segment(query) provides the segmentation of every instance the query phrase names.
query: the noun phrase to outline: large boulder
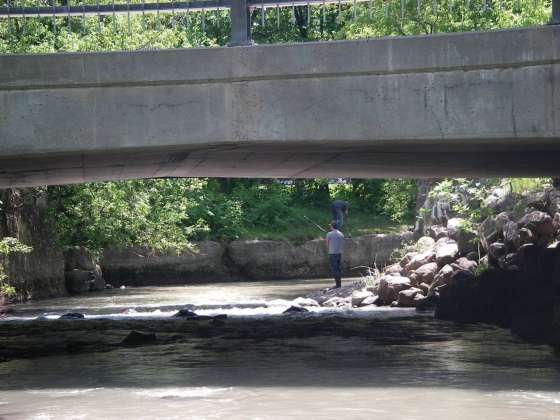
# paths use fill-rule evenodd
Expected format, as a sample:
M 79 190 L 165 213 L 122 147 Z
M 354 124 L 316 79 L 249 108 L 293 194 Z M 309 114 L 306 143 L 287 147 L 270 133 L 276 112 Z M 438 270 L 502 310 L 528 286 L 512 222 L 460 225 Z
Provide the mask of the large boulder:
M 457 242 L 459 250 L 459 255 L 465 255 L 476 250 L 474 241 L 476 237 L 475 232 L 467 228 L 469 224 L 468 224 L 466 220 L 461 218 L 451 218 L 447 224 L 447 228 L 449 233 L 449 237 Z
M 454 261 L 458 257 L 459 253 L 459 248 L 457 243 L 455 240 L 448 238 L 442 238 L 438 240 L 435 246 L 435 259 L 438 265 L 441 266 L 448 264 Z
M 384 274 L 390 274 L 400 275 L 403 271 L 404 268 L 403 267 L 400 263 L 396 263 L 385 267 L 384 272 Z
M 432 251 L 425 251 L 427 252 L 420 253 L 413 256 L 405 267 L 404 273 L 409 273 L 414 270 L 418 269 L 421 266 L 433 261 L 435 257 L 435 253 Z
M 65 274 L 65 282 L 67 291 L 72 294 L 77 294 L 87 292 L 90 290 L 91 276 L 90 277 L 91 271 L 82 270 L 74 269 L 76 270 L 66 271 Z
M 347 306 L 351 304 L 349 298 L 345 298 L 336 296 L 328 299 L 322 303 L 322 306 L 327 307 L 343 307 Z
M 414 306 L 415 302 L 414 298 L 419 294 L 422 295 L 423 293 L 421 289 L 412 287 L 414 288 L 412 288 L 405 290 L 399 292 L 397 302 L 398 300 L 399 306 L 409 307 L 407 306 Z
M 556 233 L 560 232 L 560 212 L 558 212 L 554 214 L 552 222 Z
M 512 251 L 517 249 L 520 244 L 520 239 L 519 230 L 518 224 L 512 221 L 508 221 L 503 227 L 502 230 L 504 242 L 507 248 Z
M 487 251 L 490 244 L 494 242 L 499 239 L 499 230 L 494 216 L 489 216 L 479 225 L 478 232 L 483 248 Z
M 80 270 L 91 271 L 95 270 L 96 266 L 94 255 L 86 248 L 81 246 L 75 246 L 69 248 L 64 251 L 65 265 L 66 272 L 68 271 L 76 269 Z
M 519 199 L 516 195 L 512 193 L 510 189 L 506 187 L 496 187 L 491 191 L 490 195 L 486 197 L 483 201 L 482 205 L 487 208 L 493 210 L 494 213 L 505 211 L 511 209 L 515 203 Z
M 510 216 L 507 212 L 503 212 L 497 215 L 488 217 L 479 225 L 478 232 L 483 248 L 487 251 L 490 244 L 499 240 L 502 239 L 503 231 L 504 226 L 510 221 Z
M 440 225 L 431 225 L 427 230 L 427 234 L 431 237 L 436 241 L 444 237 L 448 237 L 448 232 L 446 228 Z
M 469 271 L 473 273 L 474 273 L 476 268 L 478 267 L 478 263 L 476 261 L 470 260 L 465 257 L 461 257 L 451 264 L 451 266 L 454 270 L 459 271 Z
M 530 192 L 525 195 L 524 200 L 527 207 L 541 211 L 546 212 L 549 204 L 549 194 L 545 191 L 538 191 L 534 192 Z
M 500 267 L 499 260 L 507 254 L 507 248 L 504 243 L 499 242 L 495 242 L 489 245 L 487 257 L 489 265 L 493 267 Z
M 519 270 L 519 258 L 517 253 L 509 253 L 499 258 L 498 263 L 499 267 L 504 270 L 511 270 L 509 271 Z
M 379 284 L 378 295 L 381 303 L 386 305 L 390 304 L 398 299 L 398 295 L 400 291 L 408 289 L 411 287 L 411 283 L 410 279 L 406 277 L 388 276 L 383 276 L 380 280 Z
M 81 293 L 89 291 L 97 291 L 105 289 L 105 283 L 100 266 L 95 261 L 95 256 L 87 248 L 79 246 L 75 246 L 64 251 L 65 265 L 65 282 L 68 292 L 72 294 Z
M 537 240 L 537 238 L 531 229 L 526 228 L 522 228 L 520 229 L 519 230 L 519 242 L 520 246 L 524 245 L 525 244 L 534 244 Z
M 373 305 L 376 305 L 379 301 L 379 296 L 372 295 L 368 297 L 367 296 L 364 300 L 363 299 L 359 305 L 361 307 Z
M 431 284 L 435 276 L 438 271 L 438 264 L 435 262 L 430 262 L 432 263 L 425 264 L 410 273 L 409 277 L 413 285 L 418 285 L 424 283 Z
M 417 241 L 416 246 L 416 250 L 421 253 L 424 252 L 428 251 L 432 251 L 435 245 L 435 241 L 432 237 L 428 236 L 423 236 Z
M 328 300 L 335 298 L 340 299 L 350 304 L 352 295 L 355 290 L 362 290 L 366 287 L 366 283 L 363 279 L 349 284 L 347 284 L 339 288 L 330 288 L 312 292 L 305 295 L 304 298 L 308 299 L 312 299 L 321 305 L 325 305 Z
M 548 192 L 548 198 L 547 209 L 548 213 L 552 216 L 560 212 L 560 190 L 554 189 Z
M 355 290 L 352 294 L 351 299 L 351 303 L 353 307 L 359 307 L 363 301 L 367 298 L 372 297 L 374 296 L 372 292 L 365 290 Z
M 71 294 L 77 294 L 92 291 L 99 291 L 105 289 L 105 281 L 102 276 L 100 267 L 96 264 L 93 270 L 86 270 L 74 269 L 65 272 L 65 284 L 67 291 Z
M 404 256 L 403 255 L 399 261 L 399 265 L 401 265 L 401 267 L 405 268 L 412 259 L 414 257 L 420 253 L 413 251 L 415 252 L 407 252 Z
M 453 276 L 456 271 L 450 264 L 446 264 L 448 265 L 443 266 L 436 275 L 433 282 L 430 286 L 430 291 L 439 286 L 444 285 L 451 283 Z
M 540 211 L 534 211 L 523 216 L 518 222 L 518 226 L 528 228 L 539 237 L 548 238 L 552 238 L 554 234 L 555 230 L 552 220 L 552 217 L 548 214 L 544 212 Z
M 452 218 L 448 220 L 447 224 L 448 236 L 453 239 L 456 240 L 459 233 L 462 229 L 463 227 L 466 223 L 465 219 L 459 218 Z
M 299 306 L 291 306 L 284 311 L 283 310 L 283 314 L 300 313 L 306 313 L 310 311 L 307 308 Z
M 462 257 L 455 261 L 454 263 L 443 266 L 435 276 L 434 281 L 431 285 L 429 294 L 435 289 L 440 287 L 453 285 L 456 278 L 460 276 L 465 277 L 472 277 L 477 266 L 477 263 L 466 258 Z

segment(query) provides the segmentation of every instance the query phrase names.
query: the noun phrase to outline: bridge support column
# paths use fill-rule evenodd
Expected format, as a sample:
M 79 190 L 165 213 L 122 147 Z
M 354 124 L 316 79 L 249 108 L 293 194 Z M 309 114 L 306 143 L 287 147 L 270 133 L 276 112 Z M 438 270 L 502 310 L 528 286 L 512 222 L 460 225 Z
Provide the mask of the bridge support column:
M 556 25 L 560 25 L 560 0 L 552 0 L 552 16 L 550 24 Z
M 250 26 L 250 14 L 249 9 L 247 6 L 247 0 L 232 0 L 230 12 L 231 16 L 231 38 L 229 46 L 241 46 L 252 45 Z

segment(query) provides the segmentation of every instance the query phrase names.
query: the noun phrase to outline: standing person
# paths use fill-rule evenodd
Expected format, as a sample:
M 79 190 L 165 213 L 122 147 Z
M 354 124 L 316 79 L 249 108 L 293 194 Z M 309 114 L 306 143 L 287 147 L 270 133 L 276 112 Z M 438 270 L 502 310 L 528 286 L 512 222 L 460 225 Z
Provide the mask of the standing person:
M 333 275 L 335 280 L 335 288 L 341 288 L 341 257 L 343 244 L 344 240 L 344 236 L 342 232 L 338 228 L 337 223 L 333 221 L 329 226 L 330 230 L 326 236 L 326 242 L 328 250 L 331 269 Z
M 343 200 L 336 200 L 331 203 L 332 218 L 337 224 L 337 228 L 341 230 L 344 223 L 344 217 L 348 218 L 348 202 Z

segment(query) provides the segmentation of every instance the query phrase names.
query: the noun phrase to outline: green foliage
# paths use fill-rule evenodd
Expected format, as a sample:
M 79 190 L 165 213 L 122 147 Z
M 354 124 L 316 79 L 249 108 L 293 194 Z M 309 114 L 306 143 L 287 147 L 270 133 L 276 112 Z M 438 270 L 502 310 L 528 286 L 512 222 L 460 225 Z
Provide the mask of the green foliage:
M 59 17 L 54 20 L 50 17 L 22 19 L 17 17 L 10 20 L 12 30 L 8 30 L 7 19 L 0 19 L 0 53 L 21 53 L 25 52 L 38 53 L 61 51 L 118 51 L 171 48 L 209 47 L 227 44 L 229 29 L 229 16 L 224 10 L 220 12 L 204 13 L 204 19 L 202 12 L 178 13 L 174 15 L 161 13 L 158 20 L 156 15 L 148 13 L 143 17 L 139 15 L 130 15 L 130 26 L 126 15 L 95 17 L 71 17 L 69 26 L 67 17 Z M 86 0 L 82 4 L 96 4 L 95 0 Z M 34 2 L 29 2 L 28 6 L 35 6 Z M 107 4 L 105 0 L 100 4 Z
M 413 219 L 415 211 L 416 195 L 416 182 L 413 180 L 387 180 L 383 182 L 381 189 L 383 194 L 382 208 L 385 214 L 395 221 L 402 222 L 409 221 Z
M 179 249 L 188 245 L 188 238 L 197 232 L 208 228 L 202 220 L 197 220 L 190 216 L 190 209 L 197 203 L 197 195 L 201 194 L 204 181 L 196 179 L 156 179 L 150 180 L 93 183 L 80 185 L 52 187 L 47 188 L 52 224 L 61 244 L 66 245 L 79 244 L 98 251 L 108 246 L 146 245 L 156 249 Z
M 32 251 L 32 247 L 26 245 L 22 243 L 17 239 L 12 237 L 4 237 L 0 242 L 0 257 L 19 252 L 20 253 L 28 253 Z M 0 297 L 3 297 L 9 300 L 16 297 L 16 289 L 12 286 L 7 283 L 7 276 L 5 273 L 3 265 L 0 259 Z
M 502 185 L 509 188 L 512 193 L 520 194 L 524 194 L 535 191 L 542 190 L 546 187 L 552 185 L 552 178 L 507 178 L 502 180 Z
M 395 222 L 404 219 L 414 211 L 415 182 L 409 181 L 380 181 L 384 189 L 369 188 L 369 181 L 350 182 L 345 184 L 329 184 L 327 180 L 300 180 L 284 183 L 271 180 L 249 179 L 159 179 L 95 183 L 79 185 L 47 187 L 51 224 L 61 246 L 83 245 L 97 252 L 109 246 L 118 247 L 145 245 L 155 249 L 180 249 L 189 245 L 189 240 L 227 240 L 240 238 L 281 239 L 309 239 L 323 234 L 309 219 L 316 221 L 323 227 L 331 220 L 330 201 L 342 197 L 350 202 L 350 221 L 344 231 L 351 234 L 363 234 L 394 229 L 396 224 L 377 210 L 384 205 L 387 213 Z
M 401 1 L 359 2 L 355 8 L 350 4 L 327 4 L 324 9 L 320 6 L 314 6 L 309 9 L 304 6 L 265 9 L 263 25 L 262 12 L 258 7 L 252 11 L 252 34 L 256 43 L 273 43 L 366 38 L 399 35 L 413 35 L 517 27 L 546 24 L 550 18 L 552 0 L 470 0 L 463 2 L 406 0 L 401 12 Z M 154 14 L 130 15 L 130 21 L 126 15 L 91 17 L 68 17 L 16 18 L 0 20 L 0 53 L 40 53 L 60 51 L 119 51 L 170 48 L 208 47 L 226 45 L 229 40 L 230 25 L 229 11 L 213 11 L 181 13 L 160 13 L 159 17 Z M 35 0 L 25 0 L 17 3 L 35 7 Z M 97 0 L 84 0 L 83 4 L 97 4 Z M 110 4 L 108 0 L 102 0 L 99 4 Z M 115 4 L 124 3 L 124 0 L 116 0 Z M 136 0 L 130 3 L 140 3 Z
M 6 255 L 17 252 L 28 253 L 32 251 L 32 247 L 26 245 L 22 243 L 17 239 L 12 237 L 4 237 L 0 242 L 0 255 Z
M 487 210 L 482 205 L 483 200 L 490 194 L 491 189 L 499 184 L 499 180 L 495 179 L 477 179 L 456 178 L 452 179 L 445 179 L 436 184 L 431 190 L 429 194 L 432 203 L 443 202 L 450 204 L 451 212 L 451 216 L 461 217 L 467 219 L 468 223 L 477 222 L 487 215 Z

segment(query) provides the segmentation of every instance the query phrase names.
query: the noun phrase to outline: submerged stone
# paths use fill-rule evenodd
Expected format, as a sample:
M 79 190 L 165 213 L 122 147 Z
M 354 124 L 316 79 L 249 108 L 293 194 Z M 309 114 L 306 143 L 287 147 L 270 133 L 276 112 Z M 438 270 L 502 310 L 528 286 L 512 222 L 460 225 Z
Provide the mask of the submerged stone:
M 157 342 L 157 339 L 155 333 L 142 333 L 135 331 L 131 331 L 125 339 L 120 343 L 123 345 L 134 345 L 151 344 Z
M 309 312 L 309 310 L 303 307 L 297 306 L 291 306 L 283 312 L 283 314 L 292 313 L 302 313 Z
M 173 317 L 176 317 L 193 318 L 200 316 L 194 312 L 188 309 L 180 309 L 178 312 L 173 315 Z
M 83 319 L 85 318 L 84 314 L 78 313 L 67 313 L 59 317 L 59 319 Z

